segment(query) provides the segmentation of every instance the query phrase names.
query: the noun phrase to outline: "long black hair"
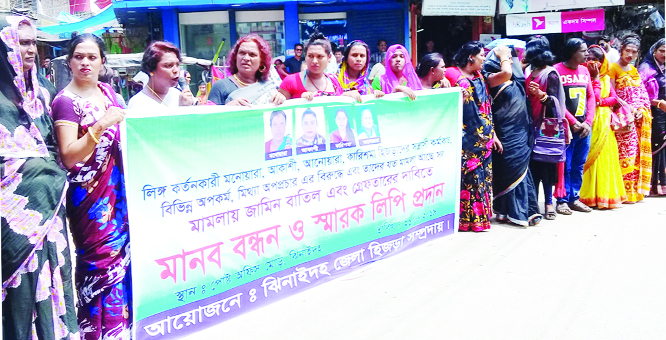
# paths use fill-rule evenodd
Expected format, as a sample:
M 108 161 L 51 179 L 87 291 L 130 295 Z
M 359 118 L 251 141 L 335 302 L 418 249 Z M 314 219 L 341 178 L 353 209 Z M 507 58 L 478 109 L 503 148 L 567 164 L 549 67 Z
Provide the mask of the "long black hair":
M 105 52 L 106 48 L 105 44 L 101 38 L 97 36 L 90 33 L 77 34 L 75 31 L 72 35 L 71 39 L 67 45 L 68 49 L 68 53 L 66 59 L 68 65 L 72 58 L 75 50 L 78 45 L 86 40 L 90 40 L 94 42 L 99 47 L 100 55 L 102 59 L 102 63 L 104 63 L 106 59 L 106 55 Z
M 550 50 L 550 45 L 548 39 L 544 36 L 534 36 L 527 42 L 525 50 L 525 54 L 524 59 L 526 63 L 531 65 L 533 69 L 540 68 L 546 66 L 551 66 L 555 64 L 555 58 L 554 54 Z
M 579 38 L 570 38 L 565 45 L 562 52 L 562 57 L 563 61 L 567 61 L 571 59 L 573 56 L 584 43 L 585 45 L 585 41 Z
M 442 55 L 436 52 L 427 54 L 421 58 L 417 67 L 416 68 L 416 72 L 419 78 L 425 78 L 428 74 L 432 68 L 437 68 L 440 63 L 443 59 Z
M 463 68 L 473 61 L 469 57 L 475 56 L 481 52 L 484 48 L 484 44 L 478 41 L 471 41 L 462 45 L 458 51 L 455 55 L 453 59 L 454 65 L 460 68 Z
M 332 50 L 331 44 L 324 34 L 318 31 L 311 34 L 309 39 L 306 43 L 303 51 L 307 54 L 309 47 L 314 46 L 321 46 L 324 48 L 327 55 L 330 55 Z

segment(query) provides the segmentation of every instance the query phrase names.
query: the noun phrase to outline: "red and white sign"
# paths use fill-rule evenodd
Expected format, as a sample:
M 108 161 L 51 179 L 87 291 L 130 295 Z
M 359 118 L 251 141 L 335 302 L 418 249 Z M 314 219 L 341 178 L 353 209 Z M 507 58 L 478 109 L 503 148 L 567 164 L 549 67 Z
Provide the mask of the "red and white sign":
M 523 14 L 506 16 L 506 36 L 523 35 L 557 33 L 563 33 L 587 31 L 599 31 L 605 29 L 605 17 L 603 9 L 596 9 L 592 10 L 565 12 Z

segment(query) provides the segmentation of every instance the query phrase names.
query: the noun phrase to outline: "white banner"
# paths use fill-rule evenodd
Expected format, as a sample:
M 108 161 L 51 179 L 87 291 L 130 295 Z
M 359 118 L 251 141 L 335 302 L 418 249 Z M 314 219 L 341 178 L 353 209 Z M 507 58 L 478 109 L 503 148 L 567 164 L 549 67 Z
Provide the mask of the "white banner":
M 424 0 L 422 7 L 422 15 L 427 16 L 494 16 L 496 11 L 496 0 L 460 0 L 456 1 L 446 0 Z
M 626 0 L 559 0 L 555 1 L 551 0 L 500 0 L 500 14 L 518 13 L 535 12 L 585 8 L 595 7 L 614 6 L 624 5 Z

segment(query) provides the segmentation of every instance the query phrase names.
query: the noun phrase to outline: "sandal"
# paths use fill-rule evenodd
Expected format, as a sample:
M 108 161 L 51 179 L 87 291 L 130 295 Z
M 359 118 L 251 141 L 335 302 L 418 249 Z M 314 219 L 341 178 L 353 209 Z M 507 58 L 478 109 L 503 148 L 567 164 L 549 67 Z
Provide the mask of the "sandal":
M 543 217 L 542 215 L 538 215 L 528 221 L 529 226 L 535 226 L 539 224 L 542 221 Z
M 593 209 L 583 203 L 579 200 L 575 200 L 571 205 L 571 209 L 575 211 L 582 212 L 591 212 L 592 210 Z
M 552 220 L 556 219 L 557 213 L 551 203 L 550 206 L 550 210 L 547 204 L 545 208 L 545 219 L 548 220 Z
M 562 203 L 557 204 L 557 208 L 556 209 L 557 213 L 565 215 L 570 215 L 572 214 L 572 210 L 569 208 L 568 203 L 564 202 Z

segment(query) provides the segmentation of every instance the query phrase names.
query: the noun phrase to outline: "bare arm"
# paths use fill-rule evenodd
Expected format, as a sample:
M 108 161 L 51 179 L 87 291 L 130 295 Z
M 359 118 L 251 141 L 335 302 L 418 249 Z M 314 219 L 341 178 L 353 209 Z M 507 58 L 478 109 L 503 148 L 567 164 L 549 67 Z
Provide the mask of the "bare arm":
M 58 124 L 55 128 L 62 161 L 67 169 L 73 168 L 77 163 L 85 161 L 90 157 L 98 142 L 99 138 L 108 127 L 118 123 L 124 119 L 124 111 L 116 107 L 111 107 L 99 121 L 89 128 L 87 133 L 78 139 L 78 127 L 73 125 Z

